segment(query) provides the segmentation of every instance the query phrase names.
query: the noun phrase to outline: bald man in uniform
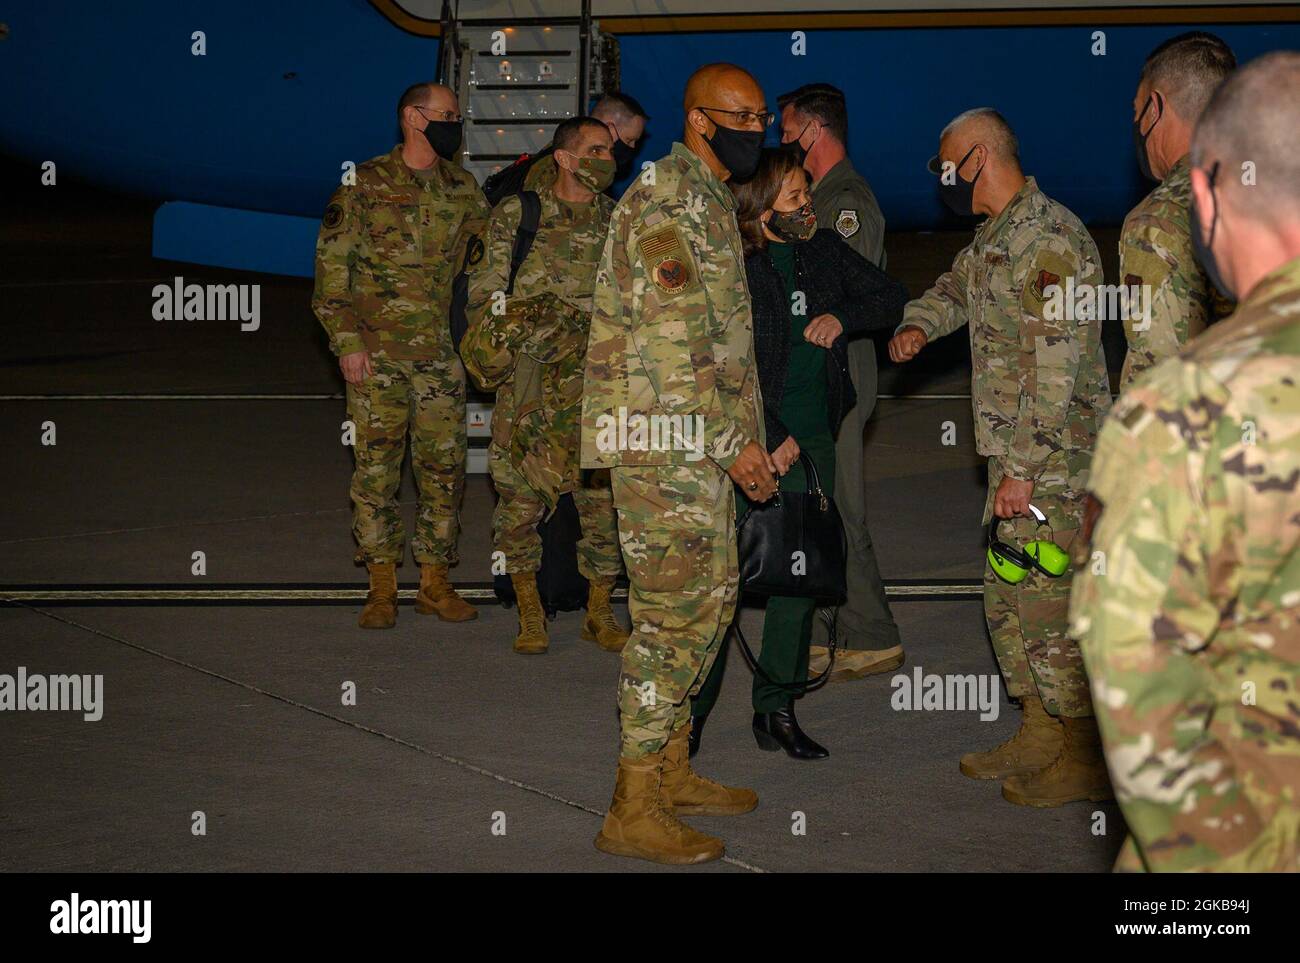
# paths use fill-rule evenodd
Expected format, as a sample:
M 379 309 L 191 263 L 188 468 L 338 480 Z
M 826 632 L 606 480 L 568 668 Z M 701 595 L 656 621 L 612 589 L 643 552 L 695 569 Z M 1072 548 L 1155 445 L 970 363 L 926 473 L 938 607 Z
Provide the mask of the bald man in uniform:
M 472 239 L 484 229 L 490 210 L 474 178 L 454 162 L 461 143 L 463 123 L 455 94 L 445 86 L 425 82 L 406 89 L 397 108 L 403 141 L 390 152 L 358 165 L 354 184 L 339 186 L 326 209 L 318 238 L 313 309 L 325 329 L 347 385 L 348 418 L 355 426 L 355 469 L 351 486 L 356 560 L 367 564 L 371 586 L 358 623 L 363 628 L 392 628 L 397 618 L 396 568 L 404 554 L 402 517 L 397 498 L 408 438 L 419 503 L 411 552 L 422 569 L 415 611 L 455 622 L 476 619 L 477 611 L 458 596 L 448 579 L 448 567 L 456 562 L 466 456 L 465 371 L 451 341 L 449 318 L 452 282 Z
M 684 97 L 686 124 L 682 141 L 635 181 L 614 210 L 596 282 L 583 398 L 582 466 L 610 469 L 621 549 L 628 575 L 632 634 L 624 648 L 618 695 L 621 749 L 614 796 L 595 845 L 607 853 L 675 864 L 704 862 L 723 856 L 723 843 L 680 822 L 679 815 L 740 814 L 755 808 L 758 796 L 750 790 L 721 786 L 691 772 L 688 754 L 691 697 L 706 677 L 735 613 L 739 585 L 733 482 L 753 501 L 766 501 L 776 492 L 775 469 L 764 443 L 750 304 L 729 177 L 748 178 L 757 167 L 765 131 L 773 120 L 758 84 L 748 72 L 729 64 L 711 64 L 691 75 Z
M 969 324 L 972 360 L 972 395 L 977 451 L 988 458 L 988 491 L 983 523 L 1001 518 L 999 540 L 1023 546 L 1035 539 L 1051 539 L 1068 552 L 1081 527 L 1089 464 L 1098 427 L 1111 402 L 1101 342 L 1102 320 L 1047 309 L 1067 287 L 1095 289 L 1103 280 L 1097 247 L 1078 217 L 1042 193 L 1020 167 L 1016 136 L 1001 115 L 988 107 L 958 115 L 944 131 L 930 169 L 940 176 L 940 196 L 957 214 L 989 216 L 946 274 L 920 298 L 908 304 L 888 351 L 895 362 L 908 361 L 931 340 Z M 1067 630 L 1070 571 L 1056 577 L 1035 569 L 1015 585 L 1003 580 L 989 565 L 985 570 L 985 612 L 989 633 L 1009 695 L 1022 700 L 1022 727 L 1012 739 L 989 751 L 968 753 L 960 761 L 961 771 L 973 779 L 1003 779 L 1003 798 L 1020 805 L 1051 807 L 1078 800 L 1111 798 L 1082 657 Z M 1030 505 L 1043 512 L 1050 528 L 1036 524 Z

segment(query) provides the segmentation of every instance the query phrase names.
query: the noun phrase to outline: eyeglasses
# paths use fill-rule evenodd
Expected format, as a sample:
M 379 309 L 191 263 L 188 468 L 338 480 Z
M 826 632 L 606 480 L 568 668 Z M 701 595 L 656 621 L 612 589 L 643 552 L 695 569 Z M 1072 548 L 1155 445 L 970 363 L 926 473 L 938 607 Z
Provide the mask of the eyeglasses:
M 412 105 L 423 114 L 427 111 L 434 116 L 429 119 L 447 122 L 459 122 L 463 120 L 463 116 L 458 111 L 442 110 L 434 110 L 416 105 Z
M 713 111 L 728 114 L 735 117 L 742 128 L 758 123 L 765 129 L 771 126 L 775 119 L 776 115 L 770 111 L 759 113 L 744 110 L 738 111 L 715 108 L 700 107 L 699 109 L 708 116 L 707 111 Z

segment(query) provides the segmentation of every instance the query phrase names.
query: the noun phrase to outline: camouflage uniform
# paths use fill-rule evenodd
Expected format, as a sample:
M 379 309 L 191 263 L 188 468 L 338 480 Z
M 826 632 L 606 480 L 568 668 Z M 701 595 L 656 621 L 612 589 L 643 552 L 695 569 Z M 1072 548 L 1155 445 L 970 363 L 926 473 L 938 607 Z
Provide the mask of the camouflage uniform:
M 413 554 L 420 563 L 447 564 L 455 562 L 466 453 L 465 372 L 451 345 L 448 318 L 452 279 L 465 254 L 469 240 L 483 228 L 489 210 L 473 176 L 439 157 L 428 175 L 415 173 L 403 163 L 400 146 L 357 167 L 355 186 L 342 185 L 332 197 L 324 215 L 317 245 L 313 310 L 329 334 L 331 350 L 338 356 L 368 350 L 374 373 L 359 386 L 347 385 L 348 417 L 356 427 L 355 468 L 351 488 L 359 561 L 394 564 L 403 557 L 403 532 L 397 496 L 408 434 L 419 498 Z
M 969 324 L 971 333 L 973 410 L 977 452 L 989 458 L 987 499 L 982 522 L 991 520 L 995 489 L 1005 475 L 1035 482 L 1030 502 L 1046 514 L 1056 542 L 1068 551 L 1081 524 L 1083 498 L 1096 431 L 1110 403 L 1099 320 L 1047 320 L 1045 306 L 1051 285 L 1098 285 L 1102 279 L 1098 250 L 1081 222 L 1068 210 L 1044 195 L 1031 177 L 1001 213 L 980 226 L 972 243 L 958 254 L 951 270 L 920 298 L 907 305 L 901 326 L 919 327 L 931 340 Z M 984 599 L 990 637 L 1010 696 L 1040 695 L 1049 713 L 1075 717 L 1092 715 L 1087 681 L 1076 645 L 1067 637 L 1067 611 L 1071 577 L 1050 578 L 1036 570 L 1015 587 L 1000 580 L 986 566 Z M 1036 536 L 1032 519 L 1016 519 L 1001 525 L 1002 540 L 1023 544 Z
M 1181 346 L 1204 330 L 1213 316 L 1214 289 L 1195 260 L 1190 239 L 1190 167 L 1186 156 L 1171 169 L 1165 178 L 1125 219 L 1119 245 L 1121 278 L 1125 287 L 1146 287 L 1151 291 L 1150 302 L 1140 302 L 1145 311 L 1124 319 L 1128 350 L 1121 375 L 1120 387 L 1123 391 L 1142 373 L 1163 359 L 1175 355 Z
M 696 155 L 679 143 L 634 183 L 615 208 L 597 279 L 582 408 L 582 465 L 610 468 L 621 546 L 628 574 L 632 635 L 624 650 L 619 692 L 623 756 L 636 759 L 662 750 L 671 732 L 689 724 L 690 698 L 706 676 L 735 612 L 738 584 L 733 486 L 726 471 L 750 440 L 763 444 L 760 395 L 753 354 L 752 321 L 733 195 Z M 674 416 L 702 429 L 688 452 L 685 434 L 669 444 L 634 432 L 638 418 Z M 630 429 L 626 437 L 617 429 L 620 422 Z
M 497 389 L 488 466 L 499 498 L 493 516 L 493 548 L 504 553 L 507 573 L 537 572 L 541 563 L 541 544 L 536 525 L 554 509 L 561 493 L 572 492 L 584 535 L 578 545 L 579 571 L 590 580 L 611 581 L 621 572 L 615 514 L 606 471 L 583 485 L 579 468 L 581 394 L 595 274 L 614 202 L 602 194 L 586 205 L 558 200 L 553 189 L 556 172 L 554 161 L 547 156 L 530 170 L 525 186 L 540 195 L 539 231 L 516 276 L 512 294 L 503 303 L 495 295 L 507 288 L 511 256 L 523 208 L 517 196 L 505 197 L 493 211 L 486 236 L 484 257 L 471 277 L 468 311 L 471 323 L 461 348 L 471 373 L 485 389 Z M 493 313 L 495 303 L 505 304 L 504 314 Z
M 1115 868 L 1125 870 L 1300 871 L 1300 455 L 1300 263 L 1298 257 L 1264 278 L 1234 314 L 1126 390 L 1100 434 L 1089 488 L 1104 505 L 1094 532 L 1092 565 L 1080 573 L 1071 607 L 1072 629 L 1084 652 L 1111 776 L 1130 834 Z

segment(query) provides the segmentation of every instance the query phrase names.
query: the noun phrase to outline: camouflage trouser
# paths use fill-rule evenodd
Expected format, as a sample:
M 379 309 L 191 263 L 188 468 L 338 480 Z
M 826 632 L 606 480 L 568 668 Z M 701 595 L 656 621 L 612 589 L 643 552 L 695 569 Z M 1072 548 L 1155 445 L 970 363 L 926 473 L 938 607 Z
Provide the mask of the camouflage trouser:
M 987 624 L 995 654 L 1009 694 L 1017 698 L 1038 694 L 1050 714 L 1080 717 L 1093 715 L 1089 685 L 1078 644 L 1068 637 L 1068 610 L 1073 570 L 1056 579 L 1034 570 L 1016 586 L 999 580 L 986 561 L 984 572 L 984 603 Z M 1034 519 L 1017 519 L 1002 524 L 998 530 L 1003 541 L 1021 546 L 1037 538 L 1051 538 L 1069 553 L 1082 525 L 1083 493 L 1070 489 L 1066 472 L 1048 469 L 1035 483 L 1030 502 L 1047 516 L 1053 531 L 1049 537 L 1047 527 L 1037 528 Z M 1004 474 L 998 459 L 990 459 L 984 523 L 991 517 L 994 494 Z
M 493 515 L 493 548 L 505 555 L 507 574 L 537 572 L 541 566 L 542 544 L 537 529 L 546 511 L 545 505 L 510 462 L 508 451 L 494 443 L 489 447 L 489 468 L 493 483 L 499 497 Z M 609 581 L 617 578 L 621 569 L 616 519 L 607 471 L 593 472 L 592 484 L 578 486 L 572 493 L 583 535 L 577 546 L 578 569 L 589 581 Z
M 733 486 L 729 477 L 711 462 L 693 465 L 618 467 L 611 470 L 613 498 L 618 515 L 618 532 L 629 581 L 629 608 L 633 632 L 624 650 L 619 686 L 622 755 L 633 759 L 662 750 L 672 731 L 689 724 L 692 697 L 706 678 L 735 612 L 739 579 L 736 543 Z
M 457 562 L 458 514 L 464 486 L 467 441 L 465 417 L 465 374 L 461 361 L 399 361 L 371 356 L 373 372 L 360 386 L 347 385 L 348 418 L 356 425 L 355 466 L 350 493 L 354 508 L 353 533 L 359 547 L 358 559 L 367 562 L 400 562 L 404 553 L 402 520 L 397 498 L 409 433 L 413 473 L 418 489 L 418 511 L 412 549 L 417 562 L 451 564 Z

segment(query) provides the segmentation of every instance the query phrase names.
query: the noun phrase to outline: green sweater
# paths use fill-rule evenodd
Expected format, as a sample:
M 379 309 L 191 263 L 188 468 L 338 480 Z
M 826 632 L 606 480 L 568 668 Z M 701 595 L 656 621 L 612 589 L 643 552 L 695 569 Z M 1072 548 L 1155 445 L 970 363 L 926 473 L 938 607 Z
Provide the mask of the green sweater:
M 796 287 L 793 243 L 770 242 L 766 249 L 784 281 L 789 305 L 790 349 L 779 417 L 799 444 L 814 436 L 830 435 L 829 421 L 825 349 L 811 343 L 804 338 L 803 333 L 811 319 L 804 314 L 796 314 L 793 309 L 793 298 Z

